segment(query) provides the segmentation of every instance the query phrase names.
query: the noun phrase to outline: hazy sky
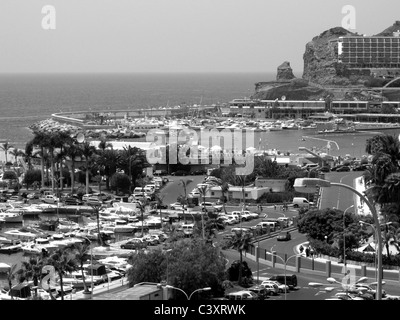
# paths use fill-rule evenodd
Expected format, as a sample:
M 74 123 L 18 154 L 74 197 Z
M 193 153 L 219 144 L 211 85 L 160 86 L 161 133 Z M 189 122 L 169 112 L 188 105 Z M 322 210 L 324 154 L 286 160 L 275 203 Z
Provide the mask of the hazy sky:
M 351 31 L 372 35 L 380 32 L 400 19 L 400 0 L 369 1 L 359 0 L 143 0 L 0 0 L 0 73 L 27 72 L 275 72 L 278 65 L 289 60 L 296 76 L 301 76 L 303 69 L 303 55 L 306 43 L 327 29 L 340 26 L 346 14 L 341 12 L 344 5 L 353 5 L 356 13 L 356 29 Z M 54 6 L 56 14 L 56 28 L 52 30 L 42 29 L 42 21 L 46 15 L 41 12 L 44 5 Z

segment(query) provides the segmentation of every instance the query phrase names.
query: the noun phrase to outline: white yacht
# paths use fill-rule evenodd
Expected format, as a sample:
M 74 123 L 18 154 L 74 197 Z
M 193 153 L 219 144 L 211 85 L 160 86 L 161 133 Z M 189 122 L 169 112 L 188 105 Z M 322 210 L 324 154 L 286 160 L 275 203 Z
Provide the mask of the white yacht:
M 11 223 L 22 222 L 23 220 L 23 214 L 20 212 L 13 212 L 3 211 L 1 212 L 0 213 L 0 219 L 4 220 L 7 223 Z

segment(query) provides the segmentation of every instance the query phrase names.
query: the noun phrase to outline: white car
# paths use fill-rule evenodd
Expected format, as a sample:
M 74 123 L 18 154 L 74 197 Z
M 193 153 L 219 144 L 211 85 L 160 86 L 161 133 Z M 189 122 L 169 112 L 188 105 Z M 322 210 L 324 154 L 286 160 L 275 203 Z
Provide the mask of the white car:
M 51 195 L 47 195 L 41 198 L 41 200 L 42 202 L 47 203 L 55 204 L 55 203 L 59 202 L 59 198 L 55 197 L 57 196 Z
M 263 286 L 267 285 L 268 284 L 274 284 L 278 286 L 279 292 L 284 293 L 286 288 L 286 292 L 289 292 L 289 286 L 284 284 L 282 284 L 276 281 L 269 280 L 265 280 L 260 284 Z
M 237 223 L 237 221 L 234 217 L 226 215 L 218 217 L 224 219 L 224 223 L 228 225 L 233 225 Z
M 241 222 L 240 221 L 238 216 L 230 214 L 226 215 L 225 216 L 229 219 L 233 221 L 232 225 L 233 224 Z
M 183 210 L 184 208 L 184 207 L 181 203 L 177 202 L 176 202 L 174 203 L 173 203 L 169 205 L 172 210 Z

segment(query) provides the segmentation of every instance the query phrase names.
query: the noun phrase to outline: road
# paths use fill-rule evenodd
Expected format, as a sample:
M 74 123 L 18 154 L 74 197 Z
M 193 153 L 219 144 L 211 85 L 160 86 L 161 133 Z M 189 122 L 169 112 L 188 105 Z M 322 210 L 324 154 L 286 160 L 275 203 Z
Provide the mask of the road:
M 328 188 L 322 188 L 321 195 L 320 209 L 331 208 L 336 208 L 343 211 L 352 205 L 356 207 L 356 203 L 354 200 L 357 195 L 342 187 L 337 186 L 333 186 Z M 354 179 L 362 175 L 362 172 L 355 172 L 351 171 L 349 172 L 331 172 L 325 174 L 325 179 L 337 183 L 342 183 L 354 187 Z
M 184 195 L 184 189 L 181 181 L 192 181 L 187 184 L 187 191 L 186 189 L 187 194 L 191 192 L 198 184 L 203 182 L 205 177 L 204 175 L 200 175 L 196 176 L 166 176 L 170 181 L 160 190 L 160 194 L 164 197 L 163 204 L 171 204 L 177 201 L 177 197 L 180 195 Z
M 297 273 L 299 290 L 292 291 L 286 296 L 287 300 L 322 300 L 332 297 L 336 290 L 332 292 L 325 292 L 322 290 L 308 286 L 309 282 L 315 282 L 324 283 L 328 286 L 332 286 L 327 281 L 325 276 L 309 274 Z M 292 239 L 287 242 L 278 242 L 275 237 L 260 241 L 259 245 L 268 251 L 275 250 L 280 257 L 289 257 L 297 254 L 296 246 L 307 241 L 306 236 L 296 231 L 291 233 Z M 324 188 L 320 208 L 334 207 L 344 210 L 354 203 L 354 195 L 347 190 L 339 187 Z M 164 203 L 169 204 L 175 202 L 177 197 L 183 193 L 183 188 L 180 182 L 181 179 L 191 179 L 194 181 L 189 183 L 187 189 L 188 194 L 199 183 L 203 182 L 204 176 L 180 177 L 169 176 L 170 182 L 162 189 L 161 193 L 165 194 Z M 255 225 L 262 220 L 265 215 L 272 218 L 276 218 L 284 216 L 291 218 L 298 216 L 298 211 L 292 208 L 287 211 L 283 211 L 278 206 L 275 210 L 273 206 L 264 206 L 261 213 L 256 206 L 250 206 L 249 210 L 253 212 L 260 212 L 260 218 L 242 223 L 242 227 L 249 227 Z M 254 279 L 257 279 L 257 269 L 259 269 L 258 275 L 260 279 L 274 275 L 284 273 L 283 269 L 269 267 L 261 264 L 258 267 L 256 262 L 245 258 L 253 272 Z M 355 178 L 361 175 L 361 172 L 332 172 L 325 175 L 326 179 L 335 182 L 343 183 L 353 186 L 353 182 Z M 384 288 L 389 294 L 396 295 L 400 295 L 400 287 L 398 284 L 398 274 L 384 273 L 384 280 L 393 280 L 385 284 Z M 325 271 L 325 263 L 310 259 L 302 258 L 301 266 L 310 268 L 314 263 L 314 270 Z M 229 261 L 228 265 L 238 258 L 238 252 L 234 250 L 226 250 L 224 253 Z M 332 273 L 343 274 L 343 266 L 332 264 Z M 217 240 L 221 239 L 224 234 L 229 234 L 232 227 L 238 227 L 238 225 L 233 225 L 228 227 L 218 235 Z M 375 270 L 367 269 L 367 277 L 371 278 L 375 278 Z M 226 208 L 228 212 L 242 209 L 237 206 L 228 206 Z M 285 300 L 284 295 L 270 297 L 271 300 Z M 295 257 L 288 259 L 287 265 L 295 266 Z M 281 259 L 277 259 L 278 264 Z

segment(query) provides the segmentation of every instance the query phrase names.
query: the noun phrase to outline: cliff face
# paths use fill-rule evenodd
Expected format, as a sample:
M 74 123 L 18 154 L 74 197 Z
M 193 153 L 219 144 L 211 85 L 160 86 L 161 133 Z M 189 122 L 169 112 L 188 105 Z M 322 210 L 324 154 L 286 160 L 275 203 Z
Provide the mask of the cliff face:
M 393 36 L 393 33 L 400 31 L 400 21 L 396 21 L 394 24 L 375 36 Z
M 295 78 L 295 77 L 288 61 L 286 61 L 279 66 L 278 65 L 277 72 L 277 76 L 276 80 L 279 81 L 285 81 L 290 80 Z
M 341 27 L 335 27 L 323 32 L 318 36 L 313 38 L 310 42 L 306 44 L 306 49 L 303 56 L 304 62 L 303 79 L 323 85 L 339 85 L 343 86 L 348 85 L 352 82 L 347 76 L 343 76 L 345 73 L 341 66 L 338 65 L 337 60 L 337 42 L 335 41 L 339 36 L 356 35 Z

